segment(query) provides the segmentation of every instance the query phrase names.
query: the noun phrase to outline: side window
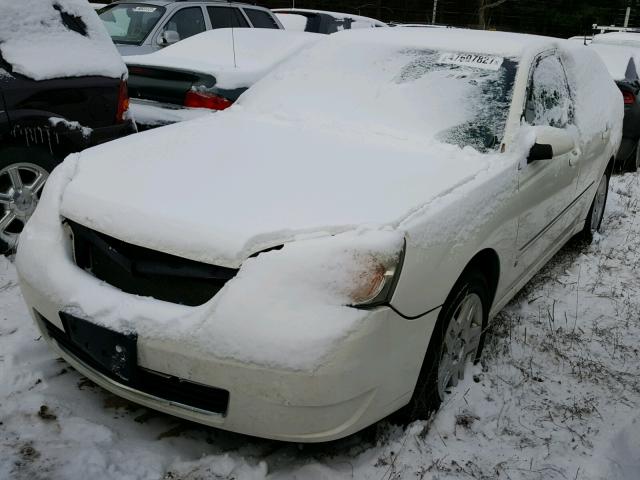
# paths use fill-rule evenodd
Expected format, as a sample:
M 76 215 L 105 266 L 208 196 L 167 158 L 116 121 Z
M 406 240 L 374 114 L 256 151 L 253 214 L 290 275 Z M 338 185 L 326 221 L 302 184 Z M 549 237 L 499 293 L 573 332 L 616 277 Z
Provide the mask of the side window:
M 189 8 L 184 8 L 175 13 L 163 28 L 163 31 L 176 31 L 181 39 L 182 40 L 206 30 L 204 18 L 200 7 L 187 7 Z
M 529 87 L 525 110 L 525 121 L 532 126 L 545 125 L 561 128 L 573 123 L 574 115 L 574 108 L 568 83 L 564 69 L 558 57 L 554 55 L 549 55 L 539 59 L 534 68 Z
M 230 7 L 207 7 L 208 14 L 210 18 L 212 29 L 235 27 L 242 28 L 249 27 L 248 23 L 238 8 Z
M 278 29 L 279 27 L 274 18 L 266 11 L 246 8 L 244 10 L 251 22 L 255 28 L 263 28 Z

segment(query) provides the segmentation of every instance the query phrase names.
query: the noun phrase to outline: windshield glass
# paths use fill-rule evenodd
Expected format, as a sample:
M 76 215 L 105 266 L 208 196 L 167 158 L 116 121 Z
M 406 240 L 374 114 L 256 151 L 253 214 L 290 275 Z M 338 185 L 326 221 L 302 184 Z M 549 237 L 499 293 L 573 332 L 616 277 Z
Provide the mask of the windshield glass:
M 164 13 L 165 9 L 162 7 L 146 4 L 133 4 L 119 4 L 106 7 L 99 11 L 99 16 L 104 23 L 109 34 L 115 43 L 138 45 L 142 43 Z
M 306 118 L 326 124 L 350 124 L 370 132 L 380 132 L 403 138 L 432 139 L 462 147 L 470 146 L 484 153 L 497 148 L 503 136 L 517 69 L 517 60 L 489 55 L 419 49 L 399 49 L 395 46 L 360 44 L 350 44 L 341 48 L 340 44 L 322 43 L 316 47 L 300 54 L 254 86 L 242 96 L 239 103 L 250 109 L 261 113 L 276 112 L 296 118 Z M 341 51 L 340 55 L 335 54 L 336 49 Z

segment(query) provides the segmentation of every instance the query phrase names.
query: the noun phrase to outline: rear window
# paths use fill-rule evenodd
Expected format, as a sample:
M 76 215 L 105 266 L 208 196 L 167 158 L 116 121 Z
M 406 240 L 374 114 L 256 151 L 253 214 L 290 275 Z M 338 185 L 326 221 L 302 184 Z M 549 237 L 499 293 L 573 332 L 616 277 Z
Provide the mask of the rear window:
M 244 9 L 245 12 L 249 18 L 251 22 L 255 28 L 265 28 L 278 29 L 279 27 L 274 18 L 268 13 L 262 10 L 248 9 Z
M 137 45 L 141 44 L 164 14 L 166 8 L 147 4 L 133 4 L 117 4 L 100 10 L 99 15 L 112 39 L 116 43 Z
M 208 14 L 210 18 L 212 29 L 235 27 L 243 28 L 250 26 L 238 8 L 228 7 L 207 7 Z

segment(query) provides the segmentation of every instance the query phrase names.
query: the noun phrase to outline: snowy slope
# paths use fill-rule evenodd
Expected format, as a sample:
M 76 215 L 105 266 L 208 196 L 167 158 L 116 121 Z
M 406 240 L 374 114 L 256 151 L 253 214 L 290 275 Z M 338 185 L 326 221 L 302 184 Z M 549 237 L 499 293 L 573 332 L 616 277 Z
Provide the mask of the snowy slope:
M 627 175 L 613 180 L 603 234 L 590 247 L 574 243 L 563 250 L 494 321 L 482 365 L 458 387 L 431 422 L 418 422 L 405 429 L 384 424 L 348 439 L 326 445 L 301 447 L 217 431 L 143 409 L 115 397 L 92 385 L 53 356 L 31 323 L 21 299 L 12 263 L 0 257 L 0 479 L 184 479 L 379 479 L 590 479 L 637 480 L 640 476 L 640 215 L 640 175 Z

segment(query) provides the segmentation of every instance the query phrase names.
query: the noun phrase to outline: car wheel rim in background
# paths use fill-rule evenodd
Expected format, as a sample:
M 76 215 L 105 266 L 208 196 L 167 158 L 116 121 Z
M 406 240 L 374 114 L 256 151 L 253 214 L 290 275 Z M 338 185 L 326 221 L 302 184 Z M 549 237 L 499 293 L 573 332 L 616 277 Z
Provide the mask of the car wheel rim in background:
M 0 170 L 0 239 L 7 244 L 10 250 L 16 247 L 20 233 L 36 208 L 40 194 L 48 177 L 48 172 L 40 166 L 30 163 L 15 163 Z

